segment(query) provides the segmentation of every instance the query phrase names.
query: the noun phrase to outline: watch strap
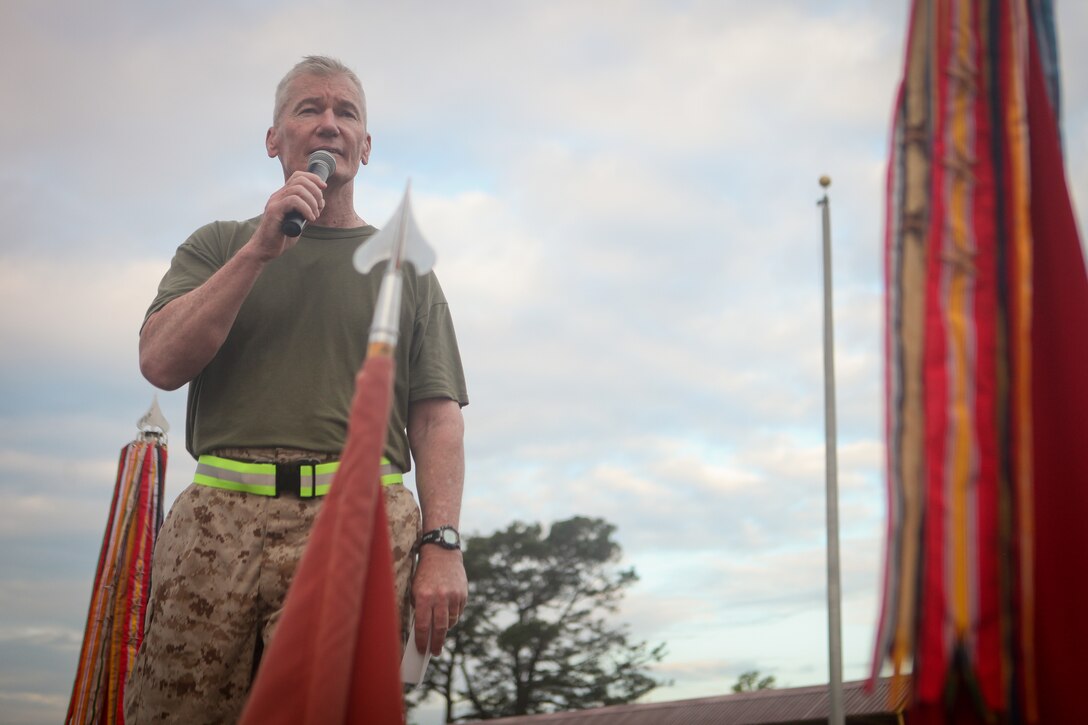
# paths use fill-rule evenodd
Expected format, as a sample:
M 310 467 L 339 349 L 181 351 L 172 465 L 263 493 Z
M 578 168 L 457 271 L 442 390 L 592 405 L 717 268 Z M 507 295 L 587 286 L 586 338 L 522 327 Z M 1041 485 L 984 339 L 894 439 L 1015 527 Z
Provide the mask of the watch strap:
M 443 526 L 424 533 L 421 537 L 417 549 L 426 544 L 434 544 L 448 550 L 456 550 L 461 548 L 461 538 L 459 533 L 453 526 Z

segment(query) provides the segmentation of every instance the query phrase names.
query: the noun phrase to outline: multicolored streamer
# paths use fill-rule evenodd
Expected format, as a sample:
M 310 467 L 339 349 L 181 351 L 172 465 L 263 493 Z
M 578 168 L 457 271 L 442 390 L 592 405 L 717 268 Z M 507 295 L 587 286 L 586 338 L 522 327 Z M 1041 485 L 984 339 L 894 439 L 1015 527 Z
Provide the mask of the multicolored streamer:
M 1088 322 L 1088 282 L 1062 169 L 1057 120 L 1058 78 L 1053 13 L 1050 0 L 917 0 L 912 4 L 903 79 L 897 100 L 889 164 L 886 230 L 886 345 L 888 532 L 882 607 L 873 666 L 874 678 L 888 661 L 897 675 L 911 668 L 915 722 L 1072 722 L 1071 682 L 1063 671 L 1077 672 L 1088 635 L 1083 605 L 1088 604 L 1088 586 L 1064 588 L 1081 606 L 1080 615 L 1048 595 L 1064 576 L 1054 556 L 1082 562 L 1088 554 L 1086 526 L 1063 527 L 1068 508 L 1088 517 L 1088 458 L 1084 446 L 1088 420 L 1088 345 L 1042 334 L 1056 326 L 1082 338 Z M 1071 410 L 1040 394 L 1058 381 L 1084 406 Z M 1049 643 L 1059 627 L 1073 649 L 1062 651 Z M 1062 283 L 1061 305 L 1038 291 Z M 1064 260 L 1062 270 L 1050 271 L 1052 258 Z M 1064 358 L 1056 374 L 1054 356 Z
M 125 681 L 143 636 L 145 611 L 149 594 L 152 554 L 156 537 L 163 520 L 163 492 L 168 447 L 157 435 L 147 434 L 125 446 L 121 451 L 118 474 L 94 581 L 85 632 L 69 707 L 65 722 L 70 725 L 82 725 L 123 723 L 123 690 Z

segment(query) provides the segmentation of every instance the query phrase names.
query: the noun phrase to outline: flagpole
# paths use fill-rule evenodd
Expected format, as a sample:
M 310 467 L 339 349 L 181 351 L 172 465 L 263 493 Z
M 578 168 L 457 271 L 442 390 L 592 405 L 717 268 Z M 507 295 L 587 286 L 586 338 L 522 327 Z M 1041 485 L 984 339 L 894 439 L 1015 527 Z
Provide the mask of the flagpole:
M 822 208 L 823 239 L 824 349 L 826 472 L 827 564 L 827 587 L 828 605 L 830 725 L 844 725 L 842 698 L 841 611 L 837 468 L 837 449 L 834 356 L 834 339 L 832 305 L 831 240 L 829 200 L 826 191 L 832 181 L 826 174 L 818 180 L 825 193 L 818 203 Z

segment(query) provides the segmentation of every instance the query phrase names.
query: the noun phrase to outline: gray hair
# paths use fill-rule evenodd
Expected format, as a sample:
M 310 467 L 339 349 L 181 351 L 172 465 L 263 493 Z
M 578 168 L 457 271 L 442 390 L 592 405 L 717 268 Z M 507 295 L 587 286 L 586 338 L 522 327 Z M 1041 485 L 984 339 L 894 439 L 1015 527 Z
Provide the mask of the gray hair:
M 287 93 L 290 83 L 297 78 L 304 75 L 310 75 L 322 77 L 340 75 L 344 76 L 354 84 L 358 91 L 362 102 L 361 112 L 365 124 L 366 116 L 366 100 L 362 85 L 357 75 L 339 60 L 324 56 L 306 56 L 299 62 L 282 78 L 277 87 L 275 95 L 273 125 L 277 124 L 287 102 Z

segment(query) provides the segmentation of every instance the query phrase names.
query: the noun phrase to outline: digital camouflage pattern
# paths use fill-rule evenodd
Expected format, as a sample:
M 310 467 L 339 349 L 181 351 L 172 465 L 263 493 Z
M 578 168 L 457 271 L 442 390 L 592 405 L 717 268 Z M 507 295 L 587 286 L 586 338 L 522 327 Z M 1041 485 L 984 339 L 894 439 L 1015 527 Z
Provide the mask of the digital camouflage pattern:
M 157 542 L 145 638 L 125 692 L 125 720 L 130 723 L 173 722 L 190 724 L 235 722 L 240 715 L 261 654 L 276 624 L 292 577 L 322 499 L 271 497 L 229 491 L 192 484 L 176 499 Z M 400 484 L 383 487 L 394 560 L 394 582 L 404 636 L 414 547 L 421 530 L 419 510 L 412 492 Z

